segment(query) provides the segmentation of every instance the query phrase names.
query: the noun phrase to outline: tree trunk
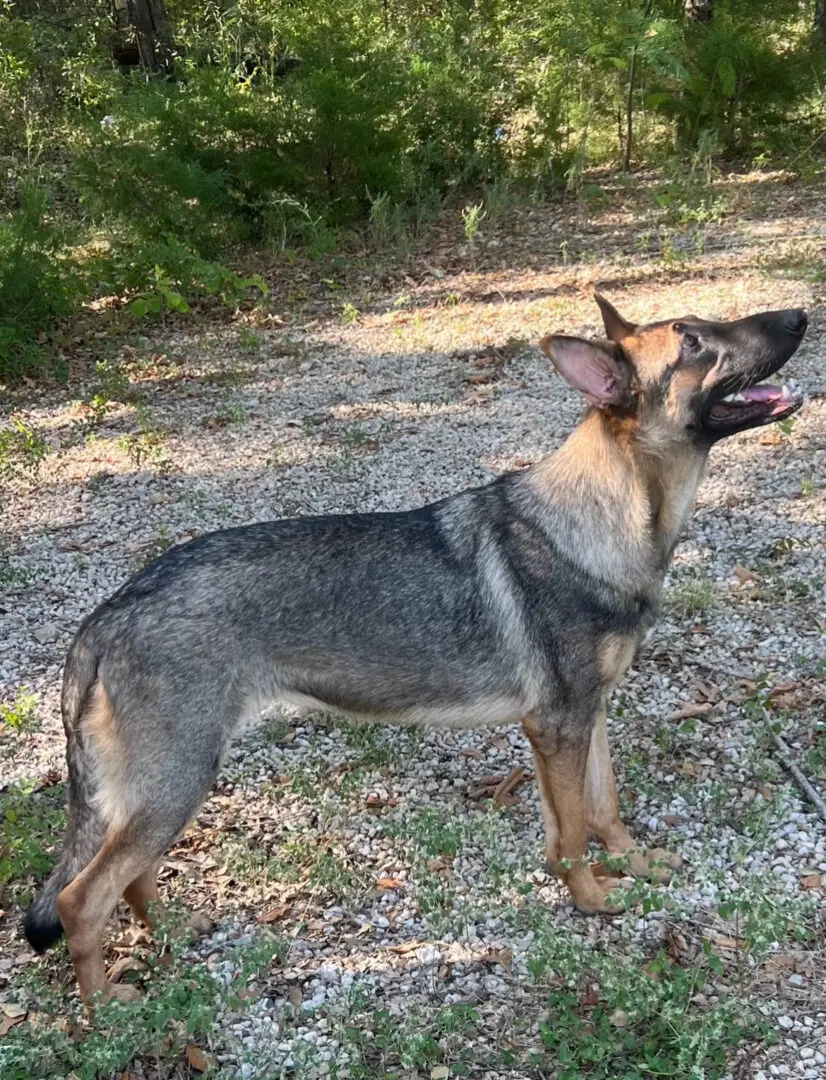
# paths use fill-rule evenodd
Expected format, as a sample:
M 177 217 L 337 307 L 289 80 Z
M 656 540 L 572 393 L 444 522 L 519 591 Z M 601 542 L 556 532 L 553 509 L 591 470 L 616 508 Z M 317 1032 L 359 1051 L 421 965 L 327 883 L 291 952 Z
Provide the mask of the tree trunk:
M 117 33 L 119 37 L 126 32 L 135 50 L 141 66 L 147 71 L 171 77 L 173 73 L 173 45 L 166 14 L 164 0 L 113 0 L 113 14 Z
M 816 0 L 814 16 L 813 20 L 815 29 L 819 34 L 826 43 L 826 0 Z
M 692 22 L 708 22 L 712 20 L 714 7 L 714 0 L 684 0 L 684 12 L 687 19 Z

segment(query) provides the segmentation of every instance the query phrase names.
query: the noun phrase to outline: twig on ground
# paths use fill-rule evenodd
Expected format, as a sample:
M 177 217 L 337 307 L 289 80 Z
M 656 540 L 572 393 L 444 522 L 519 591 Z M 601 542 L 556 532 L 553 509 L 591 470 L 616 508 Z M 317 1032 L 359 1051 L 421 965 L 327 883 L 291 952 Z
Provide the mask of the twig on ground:
M 780 736 L 772 731 L 771 736 L 777 750 L 779 759 L 783 765 L 790 774 L 800 789 L 808 798 L 814 806 L 823 820 L 826 821 L 826 804 L 799 767 L 792 758 L 790 748 Z

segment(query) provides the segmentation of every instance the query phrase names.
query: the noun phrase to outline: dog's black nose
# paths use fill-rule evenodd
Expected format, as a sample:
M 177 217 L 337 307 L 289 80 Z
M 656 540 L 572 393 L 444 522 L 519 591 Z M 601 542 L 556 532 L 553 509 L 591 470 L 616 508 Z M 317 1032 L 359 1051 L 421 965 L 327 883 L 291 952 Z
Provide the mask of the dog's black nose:
M 808 321 L 807 313 L 802 309 L 793 309 L 784 313 L 783 324 L 786 331 L 797 336 L 802 336 L 807 327 Z

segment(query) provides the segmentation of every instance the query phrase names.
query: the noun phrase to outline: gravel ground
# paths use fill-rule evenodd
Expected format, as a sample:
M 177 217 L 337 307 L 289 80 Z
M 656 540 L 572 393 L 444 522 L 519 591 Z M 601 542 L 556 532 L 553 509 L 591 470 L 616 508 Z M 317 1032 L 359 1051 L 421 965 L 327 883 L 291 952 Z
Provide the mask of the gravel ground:
M 63 778 L 63 741 L 58 705 L 62 659 L 79 620 L 153 554 L 211 529 L 294 514 L 408 508 L 484 481 L 554 451 L 576 422 L 581 407 L 533 344 L 548 329 L 595 332 L 599 314 L 589 295 L 598 281 L 625 314 L 642 321 L 686 312 L 728 318 L 762 308 L 807 305 L 812 328 L 788 371 L 814 394 L 788 434 L 771 429 L 742 434 L 717 447 L 670 575 L 665 615 L 617 695 L 609 724 L 629 827 L 638 837 L 680 853 L 686 868 L 668 889 L 645 891 L 626 914 L 608 921 L 575 914 L 557 883 L 542 872 L 539 800 L 531 783 L 522 784 L 502 811 L 480 796 L 485 779 L 532 767 L 527 745 L 517 730 L 448 733 L 352 728 L 331 717 L 276 713 L 240 741 L 201 817 L 173 853 L 164 875 L 168 893 L 209 910 L 218 929 L 194 949 L 221 988 L 238 977 L 240 952 L 259 940 L 262 916 L 282 942 L 282 958 L 250 981 L 245 1009 L 222 1003 L 205 1051 L 226 1076 L 345 1075 L 364 1037 L 435 1032 L 438 1050 L 394 1050 L 407 1076 L 537 1078 L 556 1076 L 541 1024 L 554 1021 L 547 1003 L 565 941 L 636 966 L 663 947 L 676 965 L 689 963 L 707 944 L 721 960 L 720 978 L 690 998 L 698 1010 L 737 991 L 752 1000 L 778 1038 L 749 1037 L 728 1058 L 731 1077 L 826 1077 L 826 1024 L 822 924 L 815 912 L 826 877 L 826 826 L 780 768 L 767 737 L 767 718 L 776 722 L 799 763 L 821 788 L 826 771 L 826 540 L 826 383 L 816 235 L 822 230 L 822 193 L 778 186 L 780 195 L 706 231 L 706 254 L 666 263 L 640 242 L 653 228 L 619 198 L 595 225 L 582 217 L 539 222 L 518 235 L 493 233 L 470 253 L 433 255 L 383 286 L 372 269 L 344 275 L 344 289 L 319 284 L 305 303 L 276 292 L 263 313 L 177 323 L 111 346 L 110 371 L 124 371 L 143 403 L 90 405 L 101 377 L 78 376 L 71 394 L 30 390 L 14 402 L 14 413 L 43 434 L 50 450 L 35 477 L 20 471 L 4 486 L 0 552 L 0 701 L 15 702 L 22 687 L 36 696 L 38 725 L 3 736 L 0 783 L 34 779 L 44 792 Z M 66 956 L 32 959 L 17 939 L 18 906 L 0 898 L 0 1001 L 15 999 L 15 983 L 41 964 L 69 997 Z M 730 898 L 750 898 L 768 945 L 760 952 Z M 131 1066 L 134 1076 L 185 1075 L 143 1058 Z M 437 1026 L 470 1004 L 476 1017 L 457 1033 Z M 789 912 L 797 912 L 812 932 L 805 942 L 788 938 Z M 579 254 L 560 257 L 559 236 L 565 228 Z M 363 314 L 339 318 L 346 300 Z

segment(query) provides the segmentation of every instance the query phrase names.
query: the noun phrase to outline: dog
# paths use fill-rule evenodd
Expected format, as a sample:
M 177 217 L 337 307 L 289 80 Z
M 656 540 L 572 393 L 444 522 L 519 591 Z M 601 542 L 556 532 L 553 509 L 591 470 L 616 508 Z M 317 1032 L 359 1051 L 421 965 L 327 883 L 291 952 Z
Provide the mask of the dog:
M 585 857 L 588 831 L 635 875 L 666 881 L 677 862 L 663 852 L 640 849 L 620 819 L 605 722 L 606 699 L 633 660 L 639 643 L 656 618 L 664 577 L 714 444 L 729 435 L 788 417 L 803 403 L 799 391 L 762 382 L 789 361 L 806 333 L 807 317 L 802 309 L 768 312 L 731 322 L 711 322 L 692 316 L 635 326 L 598 294 L 606 339 L 548 335 L 539 343 L 552 366 L 589 404 L 582 419 L 558 452 L 528 468 L 412 511 L 295 518 L 218 531 L 172 549 L 142 570 L 84 620 L 68 652 L 61 695 L 68 764 L 68 827 L 61 855 L 25 918 L 27 940 L 40 951 L 66 932 L 81 999 L 130 999 L 138 990 L 106 980 L 101 938 L 120 896 L 151 928 L 160 859 L 197 812 L 216 778 L 228 741 L 244 719 L 273 701 L 336 710 L 364 719 L 454 727 L 520 723 L 532 746 L 545 826 L 547 859 L 583 913 L 616 911 Z

